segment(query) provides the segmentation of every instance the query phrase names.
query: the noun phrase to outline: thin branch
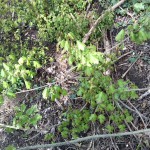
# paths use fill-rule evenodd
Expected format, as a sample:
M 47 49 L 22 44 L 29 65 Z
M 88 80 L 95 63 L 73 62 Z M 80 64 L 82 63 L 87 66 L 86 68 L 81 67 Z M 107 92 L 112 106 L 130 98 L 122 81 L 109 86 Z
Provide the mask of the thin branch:
M 17 94 L 24 93 L 38 90 L 42 89 L 46 87 L 51 86 L 57 83 L 58 82 L 55 82 L 51 83 L 46 83 L 45 85 L 34 88 L 27 90 L 22 90 L 18 92 L 14 93 Z M 66 72 L 67 74 L 71 72 L 76 68 L 78 67 L 76 66 L 75 66 L 71 68 Z M 65 82 L 67 79 L 66 79 L 61 82 L 61 83 Z
M 140 96 L 138 100 L 142 100 L 143 98 L 148 96 L 149 94 L 150 96 L 150 86 L 148 90 L 149 91 L 147 91 L 143 94 Z
M 143 91 L 150 90 L 150 87 L 146 87 L 148 88 L 135 89 L 131 89 L 125 90 L 126 92 L 135 91 Z
M 140 130 L 128 132 L 121 133 L 107 134 L 96 135 L 84 137 L 85 138 L 78 138 L 78 139 L 65 142 L 56 143 L 50 144 L 37 145 L 24 147 L 23 148 L 19 148 L 16 150 L 28 150 L 42 148 L 58 147 L 60 146 L 72 144 L 85 141 L 90 140 L 95 140 L 101 138 L 117 137 L 124 136 L 134 135 L 143 133 L 150 132 L 150 129 L 142 129 L 144 130 Z
M 50 83 L 47 83 L 47 84 L 39 87 L 27 90 L 22 90 L 18 92 L 14 93 L 17 94 L 24 93 L 33 91 L 37 90 L 42 89 L 49 86 Z
M 26 131 L 33 132 L 33 131 L 43 133 L 47 133 L 49 131 L 45 130 L 35 129 L 31 129 L 19 128 L 15 126 L 7 125 L 0 123 L 0 127 L 3 128 L 8 128 L 16 130 Z
M 137 113 L 139 116 L 139 112 L 140 114 L 143 118 L 147 120 L 149 118 L 146 117 L 138 111 L 135 110 L 137 109 L 134 110 L 124 103 L 120 100 L 118 102 L 120 103 L 125 107 L 131 111 Z
M 113 11 L 118 7 L 123 4 L 126 0 L 122 0 L 120 1 L 116 4 L 110 8 L 105 11 L 94 23 L 92 27 L 90 29 L 86 35 L 85 33 L 85 35 L 82 42 L 85 43 L 87 42 L 90 36 L 96 27 L 104 17 L 105 16 L 107 12 Z
M 122 76 L 123 79 L 129 71 L 137 61 L 141 56 L 142 54 L 142 52 L 141 52 L 137 59 L 131 64 L 127 70 Z
M 147 128 L 147 127 L 143 119 L 141 114 L 136 108 L 129 100 L 128 102 L 135 110 L 141 119 L 142 122 L 145 128 Z
M 54 82 L 52 83 L 45 83 L 47 84 L 36 88 L 35 88 L 27 90 L 22 90 L 18 92 L 14 93 L 17 94 L 24 93 L 34 91 L 45 88 L 45 87 L 49 87 L 57 83 L 58 82 Z M 68 79 L 66 79 L 61 82 L 59 84 L 64 82 Z

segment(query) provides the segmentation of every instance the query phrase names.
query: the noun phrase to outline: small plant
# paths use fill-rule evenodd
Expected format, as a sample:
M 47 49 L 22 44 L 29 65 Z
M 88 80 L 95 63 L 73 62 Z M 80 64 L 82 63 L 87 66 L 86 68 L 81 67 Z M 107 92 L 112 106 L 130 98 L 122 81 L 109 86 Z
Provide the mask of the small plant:
M 90 111 L 89 110 L 85 110 L 81 111 L 76 109 L 77 110 L 73 110 L 69 109 L 71 110 L 67 113 L 64 113 L 63 116 L 64 118 L 65 116 L 66 120 L 62 122 L 62 123 L 58 128 L 59 132 L 60 131 L 63 138 L 68 138 L 70 137 L 77 138 L 79 135 L 80 134 L 87 131 L 89 128 L 89 124 L 90 120 L 89 119 L 90 115 Z
M 16 107 L 15 110 L 15 116 L 13 120 L 13 126 L 17 127 L 19 129 L 30 129 L 31 126 L 37 126 L 37 124 L 42 118 L 43 117 L 39 114 L 38 113 L 37 105 L 34 105 L 27 109 L 27 106 L 25 104 L 21 104 L 21 106 L 20 107 Z
M 106 61 L 106 56 L 102 53 L 96 51 L 96 47 L 92 45 L 86 46 L 79 41 L 73 42 L 72 40 L 69 44 L 69 41 L 64 41 L 59 43 L 69 54 L 70 58 L 68 60 L 70 64 L 76 64 L 77 70 L 81 72 L 81 77 L 79 80 L 79 85 L 77 93 L 77 96 L 82 97 L 86 101 L 88 108 L 81 111 L 79 110 L 70 109 L 64 116 L 66 120 L 62 121 L 62 123 L 59 127 L 59 131 L 60 131 L 63 138 L 68 138 L 71 136 L 74 138 L 76 138 L 82 133 L 86 132 L 89 128 L 91 122 L 96 122 L 102 125 L 106 126 L 106 130 L 109 132 L 113 132 L 115 130 L 123 131 L 126 127 L 124 124 L 124 120 L 131 122 L 133 118 L 126 109 L 123 113 L 116 104 L 118 100 L 123 100 L 134 99 L 139 96 L 133 91 L 129 92 L 128 87 L 135 88 L 137 87 L 129 81 L 124 81 L 121 79 L 113 83 L 112 77 L 104 75 L 104 72 L 109 69 L 111 69 L 111 65 L 112 61 Z M 115 57 L 109 55 L 110 59 Z M 106 125 L 108 121 L 111 124 Z M 72 47 L 68 46 L 72 44 Z
M 49 133 L 45 135 L 44 138 L 45 141 L 49 141 L 53 140 L 55 136 L 53 135 L 55 134 Z
M 60 99 L 61 94 L 63 96 L 67 95 L 67 91 L 64 89 L 63 89 L 59 86 L 52 86 L 50 87 L 46 87 L 43 91 L 42 95 L 44 99 L 48 99 L 49 98 L 53 101 L 55 101 L 55 99 Z
M 6 147 L 5 150 L 16 150 L 16 148 L 12 145 L 10 145 Z

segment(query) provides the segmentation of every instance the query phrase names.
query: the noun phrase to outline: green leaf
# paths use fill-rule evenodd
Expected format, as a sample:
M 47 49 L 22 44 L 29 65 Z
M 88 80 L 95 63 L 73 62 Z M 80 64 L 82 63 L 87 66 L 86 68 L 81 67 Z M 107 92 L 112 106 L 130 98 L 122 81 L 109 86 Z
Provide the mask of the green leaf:
M 16 96 L 16 94 L 11 91 L 9 91 L 5 94 L 8 94 L 6 95 L 12 98 L 15 98 Z
M 68 41 L 65 41 L 64 49 L 67 51 L 69 51 L 70 47 L 70 45 Z
M 96 95 L 96 102 L 99 103 L 100 103 L 107 100 L 108 99 L 107 95 L 103 92 L 100 92 L 100 93 Z
M 19 64 L 21 65 L 25 62 L 26 58 L 27 57 L 22 56 L 24 57 L 21 57 L 18 61 Z
M 118 43 L 119 42 L 123 40 L 125 36 L 125 31 L 122 29 L 117 35 L 115 39 Z
M 112 133 L 114 129 L 114 127 L 110 125 L 107 125 L 106 128 L 110 133 Z
M 115 89 L 114 85 L 110 85 L 108 89 L 108 93 L 113 94 L 115 93 Z
M 73 40 L 75 39 L 75 37 L 73 33 L 71 31 L 69 34 L 68 32 L 68 37 Z
M 0 95 L 0 105 L 2 105 L 4 101 L 4 99 L 2 95 Z
M 67 91 L 64 89 L 63 88 L 61 92 L 63 96 L 66 96 L 67 95 Z
M 1 75 L 2 77 L 6 77 L 6 71 L 5 73 L 4 69 L 1 70 Z
M 138 33 L 139 38 L 141 42 L 143 42 L 147 40 L 147 34 L 142 28 Z
M 99 60 L 96 55 L 94 55 L 90 54 L 88 58 L 91 64 L 99 64 Z
M 108 104 L 106 107 L 106 110 L 109 111 L 113 111 L 115 108 L 112 104 Z
M 10 145 L 6 147 L 5 150 L 16 150 L 16 148 L 12 145 Z
M 119 125 L 118 127 L 121 132 L 125 131 L 125 125 Z
M 138 12 L 145 9 L 144 3 L 140 2 L 142 3 L 138 3 L 134 4 L 134 10 Z
M 31 89 L 31 83 L 28 81 L 24 81 L 25 83 L 25 85 L 27 89 Z
M 20 108 L 23 113 L 26 109 L 26 105 L 25 104 L 21 104 Z
M 103 116 L 102 114 L 98 116 L 99 121 L 102 125 L 106 119 L 104 115 Z
M 29 108 L 26 112 L 27 115 L 31 115 L 34 111 L 35 110 L 31 107 L 32 108 Z
M 43 91 L 42 95 L 44 99 L 48 99 L 48 98 L 50 94 L 50 90 L 47 86 Z
M 62 131 L 61 134 L 63 138 L 68 138 L 68 133 L 69 135 L 68 131 Z
M 135 99 L 138 98 L 138 94 L 134 91 L 131 91 L 130 93 L 130 97 L 131 99 Z
M 41 67 L 40 63 L 37 61 L 33 61 L 33 66 L 38 69 L 39 68 Z
M 68 61 L 69 65 L 72 65 L 74 61 L 73 57 L 71 56 L 69 56 Z
M 5 81 L 3 81 L 3 88 L 7 89 L 8 87 L 9 89 L 9 84 Z
M 90 118 L 88 119 L 94 122 L 96 121 L 97 117 L 97 115 L 95 114 L 91 114 Z
M 44 140 L 47 141 L 52 140 L 54 137 L 55 136 L 51 133 L 49 133 L 44 136 Z
M 131 123 L 129 122 L 133 121 L 133 117 L 129 115 L 127 117 L 126 115 L 125 121 L 126 119 L 127 123 Z
M 84 50 L 85 48 L 85 44 L 79 41 L 77 41 L 77 46 L 79 50 Z
M 93 72 L 93 68 L 89 67 L 86 67 L 85 72 L 85 73 L 87 76 L 91 76 Z

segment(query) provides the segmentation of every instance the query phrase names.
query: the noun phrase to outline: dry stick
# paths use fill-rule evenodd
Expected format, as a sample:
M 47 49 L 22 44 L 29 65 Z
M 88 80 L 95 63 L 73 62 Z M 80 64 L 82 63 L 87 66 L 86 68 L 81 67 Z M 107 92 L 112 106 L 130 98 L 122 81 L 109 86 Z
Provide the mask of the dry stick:
M 45 85 L 37 87 L 38 88 L 34 88 L 27 90 L 21 90 L 21 91 L 14 93 L 17 94 L 24 93 L 34 91 L 45 88 L 46 87 L 51 86 L 57 83 L 58 82 L 55 82 L 51 83 L 46 83 Z M 75 66 L 71 68 L 66 72 L 67 74 L 72 71 L 76 68 L 78 67 L 76 66 Z M 67 79 L 66 79 L 61 82 L 61 83 L 65 82 Z
M 117 61 L 126 56 L 134 52 L 132 51 L 130 51 L 126 53 L 117 58 L 117 60 L 115 61 Z
M 122 104 L 124 106 L 131 111 L 132 111 L 138 114 L 138 116 L 140 112 L 138 112 L 135 110 L 134 110 L 124 103 L 120 100 L 117 101 Z M 147 120 L 148 118 L 149 117 L 145 117 L 142 113 L 141 115 L 142 117 Z
M 147 128 L 147 127 L 141 115 L 141 114 L 136 108 L 129 100 L 128 102 L 135 110 L 138 114 L 141 119 L 142 122 L 145 128 Z
M 125 119 L 124 121 L 126 125 L 130 131 L 131 133 L 132 131 L 132 130 L 129 125 L 126 121 Z M 116 103 L 119 109 L 123 112 L 123 110 L 119 103 L 117 101 Z M 137 140 L 139 139 L 134 135 L 133 135 L 136 139 Z
M 3 128 L 8 128 L 17 130 L 26 131 L 31 131 L 32 132 L 33 131 L 43 133 L 47 133 L 48 131 L 47 130 L 33 129 L 25 129 L 23 128 L 21 129 L 15 126 L 7 125 L 0 123 L 0 127 Z
M 86 35 L 85 33 L 85 35 L 82 42 L 85 43 L 86 43 L 92 33 L 98 24 L 104 17 L 107 12 L 113 11 L 127 0 L 122 0 L 120 1 L 116 4 L 110 8 L 108 9 L 95 21 L 93 25 L 90 29 Z
M 98 135 L 88 136 L 83 138 L 79 138 L 75 140 L 67 141 L 69 142 L 64 142 L 49 144 L 39 145 L 29 146 L 21 148 L 16 149 L 18 150 L 28 150 L 42 148 L 58 147 L 60 146 L 72 144 L 85 141 L 93 139 L 91 140 L 95 140 L 101 138 L 117 137 L 123 136 L 134 135 L 142 133 L 150 132 L 150 129 L 142 129 L 144 130 L 140 130 L 129 132 L 120 133 L 108 134 L 104 134 Z
M 127 70 L 122 76 L 123 79 L 129 71 L 137 61 L 140 57 L 142 54 L 142 52 L 141 52 L 137 59 L 131 64 Z
M 22 90 L 18 92 L 14 93 L 17 94 L 24 93 L 33 91 L 37 90 L 42 89 L 49 86 L 50 83 L 47 83 L 47 84 L 39 87 L 28 90 Z M 51 83 L 51 85 L 52 85 L 52 84 Z
M 135 89 L 131 89 L 125 90 L 126 92 L 135 91 L 143 91 L 150 90 L 150 87 L 146 87 L 148 88 Z
M 143 98 L 148 96 L 149 94 L 150 96 L 150 86 L 148 90 L 149 91 L 147 91 L 139 97 L 138 101 L 143 99 Z

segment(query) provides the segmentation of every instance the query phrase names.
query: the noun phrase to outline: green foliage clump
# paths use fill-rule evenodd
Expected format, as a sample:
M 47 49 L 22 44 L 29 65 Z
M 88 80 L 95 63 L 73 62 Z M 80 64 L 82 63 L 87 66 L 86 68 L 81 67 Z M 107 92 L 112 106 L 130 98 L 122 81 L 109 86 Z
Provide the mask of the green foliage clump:
M 88 30 L 89 21 L 84 17 L 85 7 L 87 4 L 87 2 L 83 0 L 66 1 L 62 0 L 58 1 L 57 0 L 47 1 L 37 0 L 29 1 L 20 1 L 16 0 L 9 2 L 0 0 L 1 5 L 0 6 L 1 21 L 0 28 L 1 37 L 0 52 L 0 99 L 0 103 L 3 102 L 1 94 L 10 96 L 14 97 L 15 95 L 14 93 L 20 89 L 24 86 L 29 90 L 32 86 L 32 82 L 31 82 L 36 75 L 36 71 L 46 63 L 48 58 L 46 56 L 44 52 L 48 50 L 44 43 L 48 41 L 54 42 L 59 38 L 64 38 L 66 34 L 71 31 L 75 34 L 78 39 L 81 39 Z
M 15 110 L 15 117 L 13 119 L 13 126 L 17 127 L 19 129 L 30 129 L 31 126 L 37 126 L 37 124 L 42 118 L 42 117 L 38 112 L 37 105 L 34 105 L 27 109 L 27 106 L 25 104 L 21 104 L 21 106 L 20 107 L 16 107 Z
M 89 128 L 89 124 L 90 120 L 89 119 L 90 115 L 90 111 L 85 109 L 82 111 L 81 111 L 77 109 L 74 110 L 71 110 L 64 114 L 63 113 L 63 117 L 67 118 L 61 123 L 62 124 L 58 127 L 59 133 L 60 131 L 63 138 L 67 138 L 71 137 L 76 138 L 78 137 L 80 133 L 86 132 Z
M 43 91 L 42 95 L 44 99 L 48 99 L 49 98 L 53 101 L 55 101 L 55 99 L 60 99 L 60 96 L 63 95 L 63 96 L 67 95 L 67 91 L 64 89 L 63 89 L 59 86 L 52 86 L 50 87 L 46 87 Z
M 77 96 L 82 97 L 87 104 L 88 108 L 81 111 L 72 109 L 65 115 L 66 120 L 60 125 L 59 130 L 64 138 L 70 137 L 70 134 L 74 138 L 78 137 L 80 133 L 86 132 L 89 128 L 91 122 L 97 122 L 100 124 L 104 125 L 109 132 L 113 132 L 114 130 L 118 130 L 122 131 L 126 129 L 125 128 L 124 121 L 130 122 L 133 118 L 127 110 L 124 110 L 124 112 L 118 108 L 117 104 L 118 100 L 123 100 L 134 99 L 139 96 L 133 91 L 128 91 L 129 87 L 132 88 L 136 88 L 136 86 L 129 81 L 124 81 L 121 79 L 115 82 L 113 82 L 112 78 L 103 74 L 109 69 L 111 69 L 112 61 L 107 61 L 105 54 L 100 52 L 96 51 L 96 47 L 92 45 L 86 46 L 79 41 L 73 42 L 72 40 L 69 44 L 69 40 L 60 42 L 61 47 L 65 48 L 69 54 L 70 58 L 68 60 L 70 64 L 74 64 L 77 66 L 77 70 L 81 72 L 81 76 L 79 85 L 77 93 Z M 109 56 L 110 59 L 115 57 Z M 72 47 L 68 46 L 72 44 Z

